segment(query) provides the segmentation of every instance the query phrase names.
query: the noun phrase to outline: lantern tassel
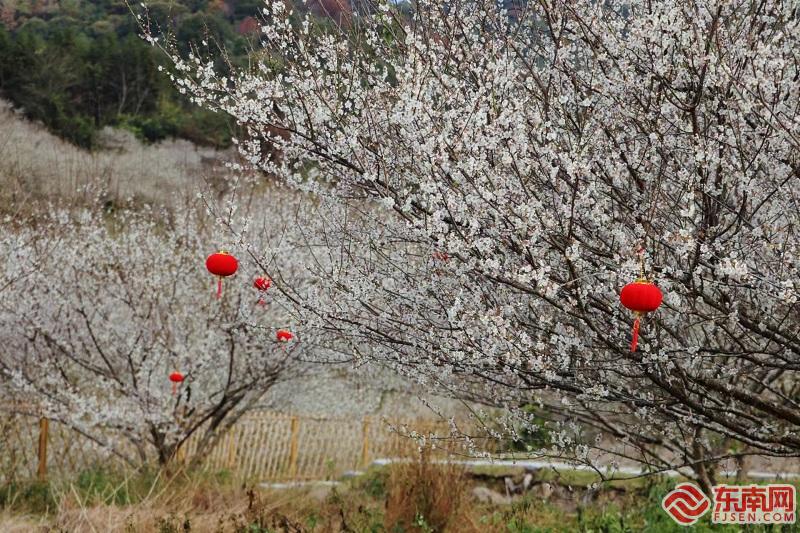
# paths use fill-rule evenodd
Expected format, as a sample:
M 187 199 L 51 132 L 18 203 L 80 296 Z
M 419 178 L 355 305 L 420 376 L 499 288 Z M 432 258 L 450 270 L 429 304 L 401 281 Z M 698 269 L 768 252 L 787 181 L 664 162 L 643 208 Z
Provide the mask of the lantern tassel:
M 172 384 L 172 395 L 175 396 L 177 391 L 177 384 L 178 383 L 174 382 Z
M 266 305 L 265 300 L 263 298 L 259 298 L 258 303 L 258 305 L 262 306 Z
M 221 298 L 222 292 L 222 276 L 218 277 L 217 291 L 216 296 L 218 299 Z
M 638 342 L 639 333 L 640 325 L 640 318 L 637 313 L 633 326 L 633 330 L 631 346 L 631 352 L 635 352 L 637 348 Z

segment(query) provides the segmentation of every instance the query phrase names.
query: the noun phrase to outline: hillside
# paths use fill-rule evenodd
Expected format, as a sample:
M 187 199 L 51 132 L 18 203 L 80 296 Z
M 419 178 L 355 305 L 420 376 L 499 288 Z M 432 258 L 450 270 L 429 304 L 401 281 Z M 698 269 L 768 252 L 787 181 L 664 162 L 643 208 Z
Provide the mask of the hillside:
M 200 187 L 206 184 L 217 185 L 221 183 L 221 163 L 217 160 L 225 154 L 211 148 L 199 147 L 186 140 L 167 140 L 152 144 L 142 143 L 129 132 L 108 128 L 98 131 L 96 145 L 104 147 L 91 152 L 75 146 L 44 129 L 40 124 L 33 123 L 11 109 L 10 103 L 0 100 L 0 208 L 0 212 L 13 213 L 26 210 L 32 201 L 48 200 L 67 202 L 78 199 L 84 195 L 101 195 L 104 200 L 114 202 L 130 198 L 145 201 L 169 202 L 174 195 L 194 195 Z
M 218 148 L 227 148 L 236 127 L 229 118 L 197 107 L 175 89 L 159 68 L 166 66 L 164 57 L 140 38 L 139 29 L 126 2 L 119 0 L 86 1 L 82 0 L 6 0 L 0 4 L 0 94 L 30 118 L 41 122 L 52 132 L 76 145 L 91 149 L 97 146 L 99 132 L 106 126 L 126 129 L 144 142 L 155 142 L 171 137 L 187 139 L 196 144 Z M 146 2 L 151 26 L 169 35 L 180 53 L 186 53 L 194 43 L 208 42 L 235 67 L 246 64 L 249 52 L 258 44 L 258 19 L 264 0 L 184 0 Z M 327 17 L 341 24 L 354 10 L 346 0 L 312 0 L 296 7 L 298 12 L 309 10 L 314 16 Z M 368 3 L 360 3 L 361 9 L 368 9 Z
M 42 122 L 51 131 L 77 145 L 87 148 L 95 148 L 99 132 L 105 125 L 128 129 L 142 140 L 153 142 L 169 137 L 179 137 L 218 148 L 229 145 L 232 126 L 225 117 L 198 109 L 181 96 L 158 69 L 164 58 L 140 39 L 135 22 L 125 2 L 110 0 L 95 2 L 76 0 L 57 2 L 49 0 L 8 0 L 0 5 L 0 93 L 30 118 Z M 257 27 L 252 16 L 258 12 L 259 0 L 219 2 L 221 1 L 151 2 L 149 6 L 151 20 L 165 31 L 173 34 L 179 49 L 186 51 L 191 43 L 214 39 L 236 63 L 246 57 L 252 30 Z

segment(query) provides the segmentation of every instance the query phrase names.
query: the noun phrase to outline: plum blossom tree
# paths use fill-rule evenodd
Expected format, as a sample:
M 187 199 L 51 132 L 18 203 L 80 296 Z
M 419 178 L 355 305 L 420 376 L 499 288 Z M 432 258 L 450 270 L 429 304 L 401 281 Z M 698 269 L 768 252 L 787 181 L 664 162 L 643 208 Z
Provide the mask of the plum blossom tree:
M 309 329 L 337 334 L 355 353 L 384 363 L 431 386 L 502 407 L 527 420 L 549 419 L 548 446 L 581 460 L 594 461 L 602 453 L 645 464 L 651 470 L 684 467 L 706 487 L 714 481 L 714 460 L 756 454 L 793 457 L 800 454 L 800 307 L 798 303 L 800 284 L 800 158 L 800 18 L 795 4 L 776 1 L 620 1 L 520 2 L 511 7 L 489 0 L 419 1 L 403 14 L 390 1 L 376 0 L 373 13 L 360 16 L 350 25 L 325 30 L 310 16 L 284 2 L 265 3 L 261 31 L 262 49 L 250 69 L 219 75 L 200 49 L 186 58 L 176 57 L 157 34 L 145 37 L 173 55 L 173 81 L 199 104 L 231 114 L 249 133 L 238 145 L 250 164 L 315 197 L 305 228 L 295 232 L 295 248 L 313 250 L 318 261 L 308 266 L 318 283 L 290 295 L 294 314 Z M 638 251 L 642 249 L 646 275 L 666 293 L 663 307 L 644 321 L 639 351 L 628 351 L 632 315 L 618 304 L 619 289 L 639 275 Z
M 239 249 L 201 209 L 186 207 L 169 211 L 152 208 L 109 215 L 87 209 L 76 212 L 57 209 L 32 224 L 4 228 L 0 235 L 4 253 L 2 268 L 7 279 L 0 308 L 0 341 L 4 347 L 0 363 L 0 380 L 20 410 L 43 415 L 67 425 L 134 465 L 155 459 L 165 465 L 188 438 L 196 435 L 199 460 L 222 434 L 273 385 L 304 370 L 306 350 L 302 344 L 276 342 L 275 330 L 293 326 L 289 317 L 266 293 L 264 306 L 252 284 L 259 270 L 244 256 L 237 275 L 226 282 L 222 299 L 215 298 L 215 278 L 204 269 L 205 256 L 222 248 L 235 252 Z M 266 238 L 281 230 L 276 208 L 258 226 Z M 186 377 L 174 394 L 168 377 L 173 370 Z M 293 270 L 291 258 L 277 259 L 288 273 Z

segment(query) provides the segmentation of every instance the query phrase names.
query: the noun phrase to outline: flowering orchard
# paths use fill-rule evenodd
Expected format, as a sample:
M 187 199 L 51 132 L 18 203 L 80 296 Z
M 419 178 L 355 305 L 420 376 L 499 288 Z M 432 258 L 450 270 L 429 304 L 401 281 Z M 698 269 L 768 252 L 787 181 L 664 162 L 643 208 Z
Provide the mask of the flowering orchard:
M 231 114 L 249 133 L 238 144 L 250 165 L 315 196 L 316 217 L 295 249 L 312 249 L 321 262 L 308 265 L 317 284 L 292 296 L 293 314 L 308 328 L 336 333 L 359 355 L 381 361 L 433 388 L 547 419 L 554 452 L 591 460 L 593 446 L 658 468 L 688 467 L 705 489 L 714 482 L 713 459 L 756 453 L 779 456 L 800 455 L 799 225 L 800 155 L 800 19 L 793 3 L 774 1 L 594 1 L 497 3 L 486 0 L 454 2 L 419 1 L 403 12 L 386 0 L 375 0 L 367 12 L 354 12 L 348 24 L 324 24 L 290 2 L 265 2 L 260 35 L 263 46 L 248 69 L 219 71 L 205 53 L 214 45 L 203 42 L 188 56 L 178 58 L 161 35 L 145 31 L 147 39 L 173 57 L 172 80 L 198 104 Z M 637 351 L 629 350 L 635 316 L 619 304 L 619 290 L 639 275 L 638 250 L 642 249 L 646 276 L 663 291 L 663 306 L 642 318 Z M 255 231 L 230 228 L 249 243 Z
M 4 227 L 0 235 L 0 247 L 5 251 L 1 268 L 9 281 L 3 289 L 0 307 L 0 340 L 3 346 L 0 375 L 4 388 L 19 409 L 63 422 L 133 464 L 146 460 L 168 461 L 180 444 L 197 432 L 199 456 L 275 383 L 309 371 L 302 360 L 306 348 L 295 339 L 283 343 L 276 338 L 276 330 L 291 327 L 291 320 L 271 294 L 252 287 L 254 278 L 262 274 L 250 260 L 241 260 L 236 277 L 226 279 L 223 296 L 216 298 L 217 279 L 206 270 L 203 259 L 221 246 L 237 248 L 200 209 L 182 208 L 169 212 L 146 208 L 142 211 L 103 215 L 86 210 L 75 213 L 58 210 L 22 228 Z M 280 230 L 277 207 L 261 226 L 265 238 Z M 282 270 L 292 272 L 292 263 L 282 262 Z

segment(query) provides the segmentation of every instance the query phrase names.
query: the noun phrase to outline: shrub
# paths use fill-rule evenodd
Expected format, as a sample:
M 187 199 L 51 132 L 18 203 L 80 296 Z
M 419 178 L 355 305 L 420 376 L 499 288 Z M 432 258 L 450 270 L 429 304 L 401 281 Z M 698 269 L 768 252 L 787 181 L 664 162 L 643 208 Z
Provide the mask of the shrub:
M 390 469 L 387 485 L 385 524 L 388 531 L 418 531 L 422 532 L 443 531 L 457 521 L 463 512 L 466 499 L 466 479 L 464 467 L 450 463 L 440 464 L 431 462 L 428 451 L 423 451 L 416 462 L 395 464 Z
M 6 508 L 18 511 L 39 514 L 46 514 L 56 508 L 57 504 L 51 485 L 46 482 L 33 481 L 19 483 L 13 482 L 0 487 L 0 508 Z

